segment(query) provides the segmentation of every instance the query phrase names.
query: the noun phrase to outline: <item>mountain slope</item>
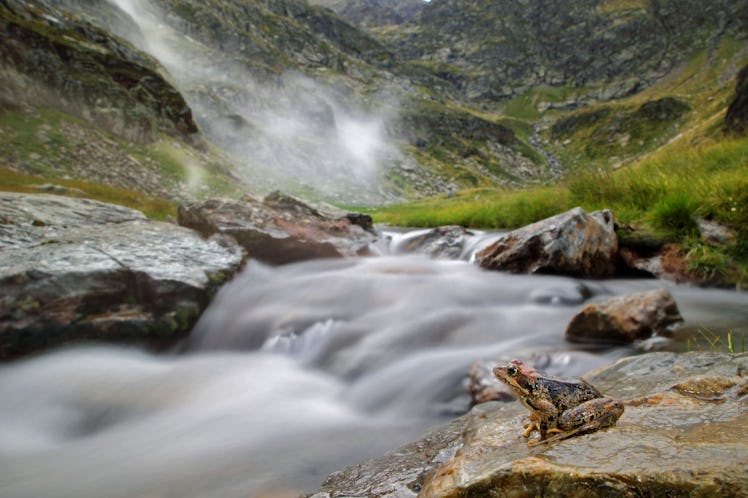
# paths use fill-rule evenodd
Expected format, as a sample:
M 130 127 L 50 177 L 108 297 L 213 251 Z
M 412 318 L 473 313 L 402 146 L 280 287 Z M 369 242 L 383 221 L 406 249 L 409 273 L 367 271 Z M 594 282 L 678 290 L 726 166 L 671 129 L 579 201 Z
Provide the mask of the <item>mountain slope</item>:
M 471 188 L 512 187 L 556 182 L 569 171 L 614 166 L 636 159 L 724 110 L 726 92 L 748 55 L 745 48 L 747 0 L 712 2 L 704 6 L 695 2 L 574 0 L 570 1 L 471 0 L 395 1 L 318 0 L 319 6 L 300 0 L 28 0 L 1 0 L 0 10 L 34 12 L 45 43 L 14 37 L 6 26 L 2 98 L 8 108 L 0 117 L 6 166 L 22 171 L 77 177 L 136 189 L 139 181 L 127 181 L 129 167 L 135 168 L 151 194 L 175 198 L 241 190 L 262 194 L 278 188 L 305 197 L 349 204 L 378 204 Z M 109 73 L 121 63 L 63 65 L 58 59 L 56 78 L 47 78 L 38 61 L 59 58 L 58 43 L 45 26 L 60 29 L 50 19 L 59 19 L 92 36 L 71 59 L 76 60 L 94 45 L 112 53 L 102 60 L 131 61 L 153 76 L 118 80 Z M 120 165 L 112 179 L 87 163 L 102 160 L 95 153 L 70 157 L 70 150 L 84 150 L 81 139 L 111 148 L 104 161 Z M 37 140 L 61 121 L 70 132 L 61 142 Z M 55 99 L 40 99 L 39 82 L 46 80 Z M 166 97 L 152 98 L 153 83 L 161 86 Z M 383 17 L 378 21 L 365 12 L 373 6 Z M 367 29 L 352 26 L 327 6 Z M 19 122 L 28 133 L 10 129 Z
M 401 57 L 429 66 L 444 74 L 470 99 L 490 101 L 508 99 L 540 85 L 579 87 L 588 88 L 592 97 L 603 100 L 623 97 L 637 92 L 666 76 L 697 49 L 710 50 L 725 37 L 743 35 L 748 31 L 748 1 L 718 0 L 712 2 L 663 0 L 614 2 L 609 0 L 531 0 L 435 0 L 427 5 L 415 19 L 396 29 L 379 30 L 381 38 Z

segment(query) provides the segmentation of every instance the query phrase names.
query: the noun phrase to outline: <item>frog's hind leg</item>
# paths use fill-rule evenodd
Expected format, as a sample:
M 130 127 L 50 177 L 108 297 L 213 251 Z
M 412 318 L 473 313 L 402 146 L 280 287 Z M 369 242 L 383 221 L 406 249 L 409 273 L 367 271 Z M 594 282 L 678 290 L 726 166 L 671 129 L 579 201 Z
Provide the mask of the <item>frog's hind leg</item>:
M 553 429 L 550 431 L 556 434 L 544 439 L 528 442 L 528 446 L 535 446 L 540 444 L 549 445 L 554 444 L 560 441 L 579 435 L 596 431 L 603 428 L 612 427 L 621 414 L 614 412 L 610 412 L 602 415 L 598 418 L 590 421 L 572 429 L 567 431 L 562 431 L 559 429 Z

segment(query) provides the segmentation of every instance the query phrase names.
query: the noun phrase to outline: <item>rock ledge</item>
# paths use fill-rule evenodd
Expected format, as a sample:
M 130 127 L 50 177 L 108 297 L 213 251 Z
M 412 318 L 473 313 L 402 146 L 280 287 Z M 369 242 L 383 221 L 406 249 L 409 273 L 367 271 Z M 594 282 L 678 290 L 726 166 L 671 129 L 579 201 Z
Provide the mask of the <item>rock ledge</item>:
M 542 445 L 530 448 L 520 433 L 528 413 L 519 403 L 492 402 L 479 405 L 466 415 L 442 427 L 433 429 L 421 439 L 384 456 L 331 475 L 311 498 L 327 498 L 347 496 L 388 497 L 412 497 L 543 496 L 547 497 L 640 496 L 748 496 L 748 368 L 748 354 L 735 355 L 714 353 L 652 353 L 624 359 L 584 377 L 605 394 L 627 401 L 626 410 L 614 428 L 569 439 L 548 447 Z

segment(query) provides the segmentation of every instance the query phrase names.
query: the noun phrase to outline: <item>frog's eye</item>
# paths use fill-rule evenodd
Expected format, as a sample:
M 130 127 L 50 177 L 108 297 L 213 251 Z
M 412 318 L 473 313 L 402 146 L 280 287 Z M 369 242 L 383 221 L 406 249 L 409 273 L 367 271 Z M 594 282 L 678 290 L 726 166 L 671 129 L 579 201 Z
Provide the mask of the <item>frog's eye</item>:
M 507 367 L 507 373 L 511 376 L 516 376 L 518 372 L 517 366 L 511 365 Z

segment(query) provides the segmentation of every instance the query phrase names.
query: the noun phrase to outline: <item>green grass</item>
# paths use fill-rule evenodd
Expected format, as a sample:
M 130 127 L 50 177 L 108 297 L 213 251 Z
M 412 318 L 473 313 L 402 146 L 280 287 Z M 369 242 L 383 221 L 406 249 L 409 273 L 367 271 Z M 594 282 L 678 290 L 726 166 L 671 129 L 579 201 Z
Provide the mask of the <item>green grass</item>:
M 371 211 L 378 223 L 384 223 L 392 225 L 422 227 L 445 225 L 461 225 L 476 228 L 503 228 L 518 227 L 555 214 L 571 207 L 568 191 L 559 187 L 538 187 L 534 189 L 510 190 L 478 189 L 461 191 L 454 198 L 448 198 L 444 195 L 404 204 L 379 208 Z
M 641 224 L 680 236 L 690 235 L 696 215 L 714 219 L 730 226 L 743 236 L 748 236 L 748 137 L 700 147 L 692 148 L 683 143 L 673 144 L 637 164 L 615 171 L 597 169 L 578 174 L 558 186 L 533 187 L 517 190 L 487 189 L 463 191 L 453 198 L 442 196 L 371 210 L 378 222 L 408 226 L 432 226 L 436 224 L 457 224 L 475 227 L 508 228 L 521 225 L 578 205 L 588 210 L 613 209 L 621 222 Z
M 163 136 L 157 141 L 146 145 L 133 143 L 96 127 L 86 121 L 59 110 L 48 108 L 39 108 L 32 111 L 0 111 L 0 166 L 37 176 L 35 183 L 50 183 L 65 184 L 78 179 L 87 191 L 91 192 L 95 181 L 105 181 L 84 176 L 85 172 L 76 166 L 82 161 L 91 161 L 89 152 L 84 152 L 91 143 L 98 143 L 99 150 L 94 157 L 111 157 L 120 163 L 126 164 L 133 159 L 159 176 L 163 181 L 162 187 L 178 189 L 180 185 L 185 185 L 196 198 L 203 198 L 219 196 L 238 197 L 243 193 L 241 184 L 228 171 L 229 160 L 225 158 L 216 150 L 199 151 L 172 137 Z M 115 188 L 108 192 L 101 190 L 98 195 L 111 198 L 110 202 L 117 202 L 116 198 L 124 198 L 126 202 L 135 203 L 136 194 L 124 188 Z M 3 178 L 0 184 L 6 184 L 16 180 Z M 129 192 L 126 196 L 119 192 Z
M 615 171 L 598 169 L 576 174 L 561 185 L 536 187 L 510 191 L 486 189 L 462 191 L 452 198 L 443 196 L 371 210 L 375 222 L 394 225 L 419 227 L 456 224 L 468 227 L 505 229 L 521 226 L 578 206 L 588 211 L 611 208 L 620 224 L 628 224 L 665 242 L 677 242 L 687 249 L 691 262 L 691 270 L 705 277 L 718 277 L 725 281 L 748 282 L 748 167 L 748 136 L 693 147 L 687 139 L 671 143 L 638 163 Z M 699 239 L 696 222 L 697 216 L 715 220 L 729 227 L 736 235 L 734 243 L 718 246 L 709 245 Z
M 715 331 L 707 328 L 699 328 L 696 333 L 686 338 L 686 351 L 701 351 L 737 353 L 744 353 L 746 350 L 746 339 L 745 334 L 736 333 L 732 330 L 728 330 L 724 332 Z
M 692 147 L 685 140 L 668 145 L 637 164 L 615 171 L 598 170 L 569 181 L 567 185 L 575 202 L 589 209 L 613 208 L 626 222 L 648 222 L 656 228 L 668 228 L 676 210 L 685 211 L 692 215 L 698 215 L 715 219 L 729 225 L 742 234 L 748 234 L 748 215 L 744 202 L 748 200 L 748 138 L 728 140 L 706 146 Z

